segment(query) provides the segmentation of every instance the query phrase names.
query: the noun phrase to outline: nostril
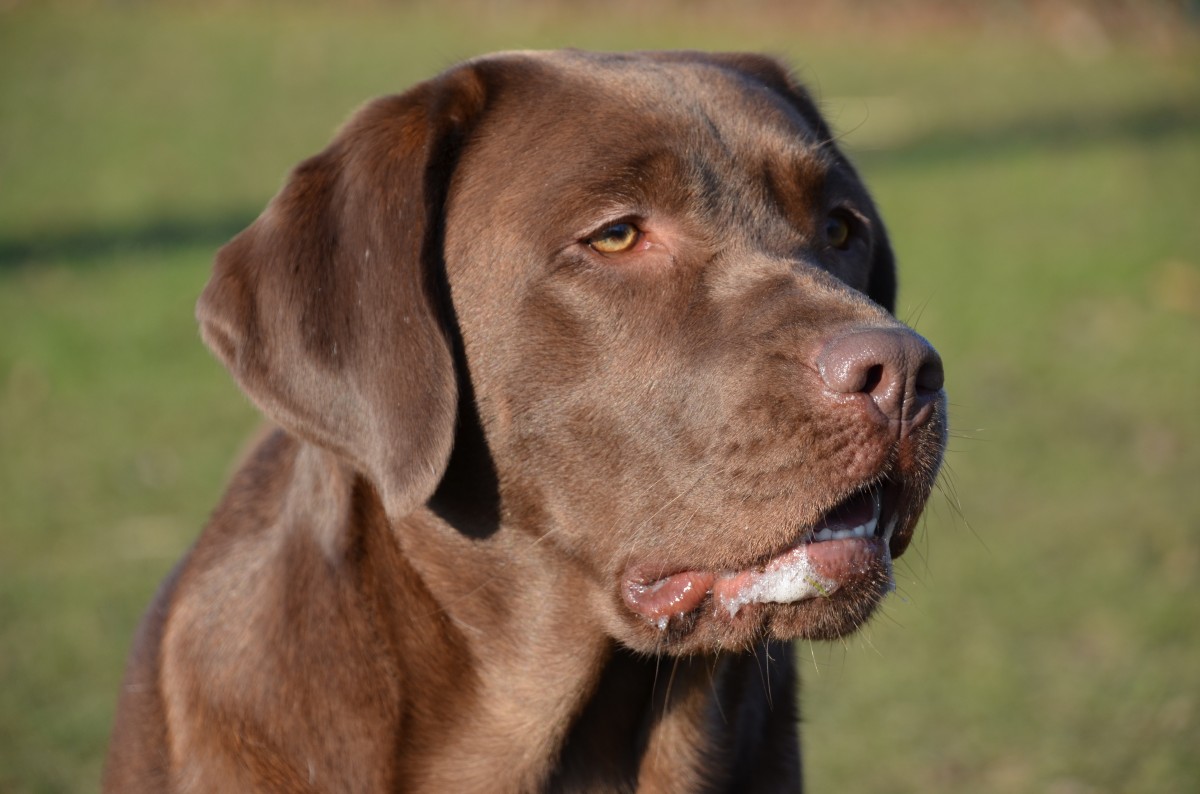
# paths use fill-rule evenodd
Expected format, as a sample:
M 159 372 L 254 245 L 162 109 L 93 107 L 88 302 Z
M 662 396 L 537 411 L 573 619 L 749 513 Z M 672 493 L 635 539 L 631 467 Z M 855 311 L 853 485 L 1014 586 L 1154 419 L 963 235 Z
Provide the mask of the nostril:
M 915 379 L 915 386 L 919 396 L 926 397 L 941 391 L 944 385 L 944 370 L 943 365 L 937 353 L 930 349 L 927 353 L 927 357 L 921 364 Z
M 885 367 L 881 364 L 875 364 L 867 369 L 864 377 L 863 384 L 857 391 L 869 394 L 873 393 L 880 387 L 885 375 Z

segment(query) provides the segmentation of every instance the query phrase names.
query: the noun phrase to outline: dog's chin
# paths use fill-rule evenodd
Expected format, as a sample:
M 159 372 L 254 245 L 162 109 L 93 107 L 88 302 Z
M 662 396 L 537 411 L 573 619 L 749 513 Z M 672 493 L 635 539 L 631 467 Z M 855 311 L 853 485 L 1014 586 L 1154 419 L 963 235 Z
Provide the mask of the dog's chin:
M 763 638 L 827 640 L 845 636 L 863 625 L 894 586 L 892 558 L 906 547 L 914 517 L 904 521 L 898 532 L 898 494 L 880 486 L 862 489 L 830 510 L 818 523 L 804 530 L 792 544 L 751 564 L 722 570 L 688 569 L 669 571 L 662 566 L 634 566 L 626 570 L 621 581 L 622 642 L 635 649 L 650 653 L 684 653 L 745 649 Z
M 839 544 L 854 543 L 860 546 L 852 555 L 858 559 L 856 571 L 837 580 L 823 579 L 812 584 L 781 580 L 765 585 L 750 585 L 753 600 L 742 602 L 746 592 L 732 598 L 722 590 L 722 583 L 704 594 L 697 605 L 687 611 L 678 611 L 651 619 L 627 609 L 621 639 L 629 647 L 647 653 L 691 654 L 701 652 L 746 650 L 762 639 L 791 640 L 797 639 L 830 640 L 851 634 L 867 622 L 884 598 L 894 587 L 890 553 L 861 548 L 867 545 L 883 547 L 878 541 L 859 542 L 831 541 Z

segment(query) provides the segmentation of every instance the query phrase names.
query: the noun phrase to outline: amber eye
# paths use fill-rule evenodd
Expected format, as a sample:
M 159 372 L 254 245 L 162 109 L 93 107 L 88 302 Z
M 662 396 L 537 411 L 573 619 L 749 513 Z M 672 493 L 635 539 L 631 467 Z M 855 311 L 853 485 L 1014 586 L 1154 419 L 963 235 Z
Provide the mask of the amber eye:
M 851 238 L 851 226 L 844 214 L 837 212 L 829 215 L 825 222 L 824 234 L 827 243 L 830 247 L 844 251 L 849 245 Z
M 641 231 L 633 223 L 621 222 L 607 227 L 586 240 L 590 247 L 600 253 L 607 254 L 616 254 L 628 251 L 635 246 L 641 237 Z

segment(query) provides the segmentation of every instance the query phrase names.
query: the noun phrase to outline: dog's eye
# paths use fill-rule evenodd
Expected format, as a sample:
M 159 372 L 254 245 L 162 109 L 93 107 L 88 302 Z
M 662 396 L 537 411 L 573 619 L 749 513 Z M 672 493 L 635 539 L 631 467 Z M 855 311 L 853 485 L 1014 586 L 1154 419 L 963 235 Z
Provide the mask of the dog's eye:
M 852 231 L 850 221 L 843 212 L 835 212 L 826 217 L 824 231 L 825 241 L 830 247 L 840 250 L 847 250 L 851 241 Z
M 617 254 L 631 250 L 639 241 L 642 233 L 633 223 L 622 222 L 608 226 L 589 238 L 585 241 L 592 249 L 604 254 Z

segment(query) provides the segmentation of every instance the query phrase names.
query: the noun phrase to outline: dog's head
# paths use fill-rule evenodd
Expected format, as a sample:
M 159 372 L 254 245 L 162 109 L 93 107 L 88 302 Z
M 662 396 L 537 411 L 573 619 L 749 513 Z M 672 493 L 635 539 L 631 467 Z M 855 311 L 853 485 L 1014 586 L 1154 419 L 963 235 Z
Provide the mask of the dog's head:
M 834 637 L 857 628 L 891 586 L 891 558 L 903 552 L 934 481 L 946 438 L 941 364 L 927 343 L 891 316 L 895 287 L 891 250 L 872 201 L 805 92 L 774 62 L 760 57 L 681 54 L 508 53 L 470 62 L 401 95 L 378 100 L 361 109 L 325 152 L 302 164 L 258 221 L 223 250 L 198 310 L 205 339 L 263 410 L 296 435 L 334 451 L 371 480 L 394 524 L 429 504 L 479 543 L 496 543 L 483 501 L 495 501 L 499 527 L 578 575 L 589 608 L 621 642 L 646 651 L 742 646 L 760 635 Z

